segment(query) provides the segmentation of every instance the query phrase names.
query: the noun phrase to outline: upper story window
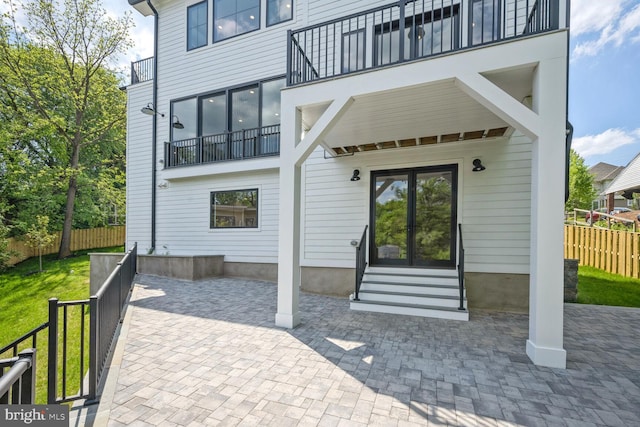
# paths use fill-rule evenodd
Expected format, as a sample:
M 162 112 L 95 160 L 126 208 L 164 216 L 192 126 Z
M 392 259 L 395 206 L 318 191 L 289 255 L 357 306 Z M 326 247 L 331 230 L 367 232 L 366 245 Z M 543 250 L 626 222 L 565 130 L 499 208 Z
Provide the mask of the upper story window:
M 259 29 L 260 25 L 260 0 L 213 0 L 214 4 L 214 9 L 213 13 L 214 19 L 213 42 L 220 41 L 238 35 Z
M 207 25 L 208 27 L 207 18 L 208 13 L 207 10 L 207 0 L 187 7 L 187 50 L 191 50 L 200 47 L 207 45 Z
M 500 0 L 472 0 L 471 7 L 471 30 L 470 32 L 471 44 L 475 45 L 494 41 L 499 39 L 500 5 Z
M 291 20 L 293 16 L 293 9 L 292 4 L 293 0 L 267 0 L 267 26 L 274 25 L 284 21 Z

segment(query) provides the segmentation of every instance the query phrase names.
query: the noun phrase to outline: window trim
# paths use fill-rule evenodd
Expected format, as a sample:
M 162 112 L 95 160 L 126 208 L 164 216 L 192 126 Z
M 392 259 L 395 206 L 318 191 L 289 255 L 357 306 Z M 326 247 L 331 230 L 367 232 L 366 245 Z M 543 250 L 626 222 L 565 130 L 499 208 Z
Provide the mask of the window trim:
M 260 230 L 261 223 L 260 212 L 260 187 L 254 187 L 252 188 L 224 190 L 223 189 L 217 190 L 210 190 L 209 199 L 209 231 L 220 230 L 250 230 L 255 231 Z M 223 227 L 213 226 L 213 218 L 214 195 L 219 193 L 246 192 L 255 191 L 256 193 L 256 226 L 243 226 Z
M 209 19 L 208 4 L 208 0 L 204 0 L 197 3 L 192 4 L 187 6 L 186 21 L 186 48 L 187 52 L 195 50 L 204 47 L 208 45 Z M 189 45 L 189 32 L 190 28 L 189 23 L 189 10 L 194 7 L 198 6 L 202 6 L 204 3 L 205 9 L 205 16 L 207 21 L 205 27 L 205 31 L 206 31 L 204 43 L 201 45 L 190 48 Z
M 294 18 L 294 0 L 291 0 L 291 17 L 287 19 L 283 20 L 270 24 L 269 23 L 269 8 L 268 6 L 269 0 L 267 0 L 265 4 L 266 8 L 265 15 L 265 24 L 266 28 L 278 25 L 285 22 L 292 21 Z
M 251 30 L 242 33 L 238 33 L 228 37 L 216 41 L 216 28 L 215 30 L 216 21 L 215 17 L 216 17 L 215 11 L 216 7 L 216 0 L 212 0 L 212 44 L 224 42 L 231 39 L 260 30 L 262 24 L 261 20 L 262 14 L 262 0 L 257 0 L 258 6 L 257 27 Z

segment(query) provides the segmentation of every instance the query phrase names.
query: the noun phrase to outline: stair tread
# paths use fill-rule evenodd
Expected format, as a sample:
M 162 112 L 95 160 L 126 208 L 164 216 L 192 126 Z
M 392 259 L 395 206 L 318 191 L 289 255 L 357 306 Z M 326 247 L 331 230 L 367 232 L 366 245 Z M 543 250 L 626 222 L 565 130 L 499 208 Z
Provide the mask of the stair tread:
M 448 275 L 438 274 L 431 274 L 419 273 L 415 274 L 405 273 L 383 272 L 372 271 L 366 269 L 365 274 L 385 276 L 398 277 L 407 277 L 442 278 L 448 279 L 450 278 L 455 279 L 459 278 L 457 274 Z
M 364 290 L 360 290 L 359 294 L 373 294 L 388 295 L 403 296 L 412 297 L 431 298 L 446 299 L 459 300 L 459 296 L 455 296 L 432 294 L 410 293 L 388 291 Z M 466 298 L 463 299 L 466 300 Z
M 427 283 L 413 283 L 399 282 L 379 281 L 367 280 L 363 279 L 362 284 L 368 283 L 371 284 L 378 284 L 398 286 L 408 286 L 421 287 L 430 288 L 428 287 L 437 288 L 444 288 L 457 289 L 460 287 L 457 285 L 431 284 Z
M 468 310 L 460 310 L 457 308 L 437 306 L 424 305 L 420 304 L 409 304 L 389 302 L 371 301 L 365 301 L 361 300 L 357 301 L 354 300 L 350 303 L 361 304 L 365 304 L 386 306 L 407 307 L 411 308 L 433 310 L 444 311 L 465 313 Z

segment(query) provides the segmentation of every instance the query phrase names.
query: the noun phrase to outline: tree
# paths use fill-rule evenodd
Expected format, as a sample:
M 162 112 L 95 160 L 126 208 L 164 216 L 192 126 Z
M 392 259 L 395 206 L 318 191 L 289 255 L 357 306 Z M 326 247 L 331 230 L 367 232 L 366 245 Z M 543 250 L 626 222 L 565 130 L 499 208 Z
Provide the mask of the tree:
M 572 149 L 570 153 L 569 180 L 569 198 L 565 205 L 565 210 L 570 211 L 575 208 L 584 209 L 591 209 L 593 201 L 597 195 L 593 185 L 593 175 L 590 174 L 583 158 L 576 152 Z
M 25 236 L 27 245 L 38 250 L 39 262 L 39 272 L 43 272 L 42 263 L 42 250 L 51 244 L 56 236 L 50 234 L 48 229 L 49 225 L 49 219 L 47 216 L 37 215 L 34 223 L 31 224 Z
M 58 255 L 60 259 L 70 255 L 70 241 L 77 201 L 91 194 L 91 185 L 82 186 L 100 177 L 99 163 L 114 156 L 120 148 L 112 142 L 122 139 L 123 145 L 126 119 L 126 95 L 119 90 L 116 74 L 108 69 L 115 56 L 125 51 L 130 45 L 129 30 L 132 21 L 129 14 L 114 20 L 102 8 L 99 0 L 66 0 L 60 3 L 50 0 L 26 0 L 22 8 L 28 23 L 24 28 L 18 24 L 15 6 L 2 17 L 0 32 L 0 82 L 3 101 L 10 111 L 14 151 L 22 154 L 26 168 L 40 173 L 28 183 L 38 192 L 52 183 L 53 193 L 43 193 L 52 204 L 62 203 L 62 237 Z

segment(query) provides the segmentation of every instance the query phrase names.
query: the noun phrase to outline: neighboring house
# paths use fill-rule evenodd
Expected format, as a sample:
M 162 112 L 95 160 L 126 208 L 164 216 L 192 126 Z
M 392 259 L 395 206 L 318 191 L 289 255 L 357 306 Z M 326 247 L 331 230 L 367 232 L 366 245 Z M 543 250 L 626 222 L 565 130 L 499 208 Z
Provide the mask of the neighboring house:
M 127 240 L 150 252 L 162 247 L 177 255 L 224 255 L 227 269 L 262 278 L 278 278 L 276 325 L 291 328 L 300 322 L 298 290 L 345 295 L 353 292 L 357 260 L 369 264 L 354 309 L 468 320 L 467 307 L 528 311 L 531 326 L 526 353 L 537 364 L 564 368 L 567 357 L 563 348 L 563 218 L 567 128 L 568 0 L 446 0 L 438 1 L 218 0 L 188 1 L 128 0 L 140 12 L 157 20 L 156 57 L 132 64 L 132 85 L 128 86 Z M 464 263 L 466 294 L 458 294 L 458 264 Z M 250 212 L 250 221 L 238 219 Z
M 608 207 L 607 193 L 605 191 L 617 176 L 624 170 L 624 166 L 617 166 L 602 162 L 600 162 L 589 168 L 588 171 L 593 177 L 593 186 L 598 198 L 593 201 L 592 209 L 598 209 Z M 614 199 L 615 207 L 627 207 L 627 200 L 619 194 L 616 194 Z
M 640 152 L 628 164 L 603 191 L 603 193 L 609 196 L 615 194 L 616 198 L 621 197 L 628 201 L 627 206 L 633 206 L 633 193 L 640 193 Z

